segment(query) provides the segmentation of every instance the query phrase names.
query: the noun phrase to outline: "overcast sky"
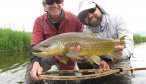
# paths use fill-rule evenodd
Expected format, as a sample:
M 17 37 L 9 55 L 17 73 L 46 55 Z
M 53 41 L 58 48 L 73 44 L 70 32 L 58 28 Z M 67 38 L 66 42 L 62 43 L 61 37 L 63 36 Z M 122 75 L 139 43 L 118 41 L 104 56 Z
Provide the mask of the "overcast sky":
M 32 31 L 32 26 L 33 28 L 34 21 L 36 18 L 37 17 L 44 13 L 43 9 L 42 4 L 41 5 L 42 0 L 1 0 L 0 7 L 0 27 L 11 27 L 14 29 L 19 30 Z M 110 14 L 117 14 L 123 17 L 127 22 L 129 26 L 129 29 L 133 31 L 133 32 L 146 31 L 146 10 L 144 10 L 146 7 L 146 0 L 97 0 L 102 7 Z M 78 3 L 82 0 L 63 0 L 65 1 L 64 5 L 64 9 L 65 9 L 74 13 L 77 15 L 78 11 Z

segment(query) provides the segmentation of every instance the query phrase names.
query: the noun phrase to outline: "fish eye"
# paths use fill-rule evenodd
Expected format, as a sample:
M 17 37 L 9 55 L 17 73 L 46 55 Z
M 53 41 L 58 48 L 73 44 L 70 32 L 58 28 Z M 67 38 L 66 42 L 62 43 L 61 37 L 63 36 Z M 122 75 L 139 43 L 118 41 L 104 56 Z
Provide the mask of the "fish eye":
M 61 44 L 61 42 L 58 42 L 58 44 Z

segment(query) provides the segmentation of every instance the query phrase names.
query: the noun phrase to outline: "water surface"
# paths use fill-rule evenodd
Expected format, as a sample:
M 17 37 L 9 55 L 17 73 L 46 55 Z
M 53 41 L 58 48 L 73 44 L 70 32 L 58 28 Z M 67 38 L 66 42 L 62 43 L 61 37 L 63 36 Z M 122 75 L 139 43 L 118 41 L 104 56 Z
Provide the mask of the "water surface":
M 146 49 L 146 43 L 142 43 L 141 45 L 138 45 L 134 47 L 134 59 L 132 56 L 131 61 L 131 66 L 136 68 L 141 67 L 146 67 L 146 53 L 145 55 Z M 131 79 L 133 80 L 133 83 L 131 84 L 146 84 L 146 70 L 141 70 L 143 71 L 134 71 L 135 78 Z

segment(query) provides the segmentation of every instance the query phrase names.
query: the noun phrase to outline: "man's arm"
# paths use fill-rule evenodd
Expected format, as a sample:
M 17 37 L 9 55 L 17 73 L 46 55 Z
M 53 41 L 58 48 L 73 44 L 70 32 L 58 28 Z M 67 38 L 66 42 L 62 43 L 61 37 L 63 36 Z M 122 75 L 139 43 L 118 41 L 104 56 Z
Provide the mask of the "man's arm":
M 33 49 L 32 49 L 34 45 L 31 45 L 30 48 L 30 61 L 33 65 L 34 62 L 40 62 L 41 58 L 33 55 L 32 53 L 33 51 Z
M 32 64 L 32 68 L 30 74 L 34 80 L 40 80 L 38 76 L 38 74 L 41 74 L 43 70 L 43 69 L 40 65 L 41 58 L 33 55 L 32 53 L 33 51 L 33 49 L 32 49 L 34 45 L 36 45 L 42 41 L 44 40 L 43 34 L 43 30 L 40 24 L 40 21 L 38 17 L 35 21 L 32 34 L 32 43 L 30 49 L 30 60 Z
M 126 48 L 123 49 L 122 54 L 122 58 L 120 59 L 128 59 L 131 55 L 133 52 L 134 43 L 133 38 L 133 34 L 128 28 L 128 27 L 127 23 L 123 20 L 124 19 L 120 17 L 116 17 L 115 23 L 116 27 L 116 29 L 118 37 L 119 38 L 126 35 L 125 40 L 125 42 Z

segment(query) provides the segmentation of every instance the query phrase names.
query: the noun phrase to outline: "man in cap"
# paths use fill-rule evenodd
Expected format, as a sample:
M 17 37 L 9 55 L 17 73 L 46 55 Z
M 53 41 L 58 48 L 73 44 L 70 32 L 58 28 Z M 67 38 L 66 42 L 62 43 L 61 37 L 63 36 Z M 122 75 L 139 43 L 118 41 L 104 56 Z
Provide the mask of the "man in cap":
M 113 58 L 108 58 L 108 56 L 101 57 L 101 64 L 98 66 L 102 69 L 107 69 L 112 68 L 110 69 L 117 68 L 130 68 L 130 56 L 132 55 L 133 51 L 134 42 L 133 41 L 133 34 L 127 29 L 127 25 L 126 22 L 123 21 L 123 19 L 117 16 L 117 17 L 112 16 L 105 12 L 101 6 L 96 2 L 92 0 L 84 0 L 80 3 L 79 8 L 79 12 L 78 17 L 82 23 L 87 27 L 84 28 L 84 32 L 86 32 L 97 33 L 95 34 L 99 37 L 108 38 L 119 38 L 126 35 L 125 39 L 126 49 L 125 47 L 120 45 L 115 47 L 115 53 Z M 93 83 L 100 84 L 117 84 L 115 83 L 122 84 L 130 84 L 131 82 L 131 77 L 126 73 L 120 73 L 116 74 L 101 78 L 97 79 L 96 80 L 98 81 L 93 81 Z M 87 69 L 92 67 L 86 66 L 82 66 L 84 65 L 90 65 L 85 61 L 83 62 L 78 62 L 78 65 L 80 69 Z M 91 83 L 92 82 L 86 81 L 82 81 L 83 84 Z M 92 68 L 94 68 L 93 66 Z
M 63 9 L 64 1 L 65 0 L 43 0 L 42 4 L 44 8 L 45 13 L 37 18 L 35 21 L 33 28 L 32 35 L 32 47 L 36 45 L 44 40 L 53 36 L 59 34 L 67 32 L 82 32 L 83 28 L 83 25 L 75 15 L 70 12 L 68 12 Z M 75 64 L 74 60 L 71 59 L 66 57 L 60 56 L 56 56 L 44 58 L 40 58 L 32 55 L 32 51 L 31 49 L 31 54 L 30 61 L 31 61 L 27 69 L 25 77 L 26 81 L 27 84 L 41 84 L 41 82 L 38 76 L 38 74 L 40 74 L 43 72 L 41 71 L 46 71 L 50 69 L 52 65 L 56 65 L 59 70 L 71 70 L 75 68 Z M 61 60 L 68 60 L 67 63 L 65 63 Z

